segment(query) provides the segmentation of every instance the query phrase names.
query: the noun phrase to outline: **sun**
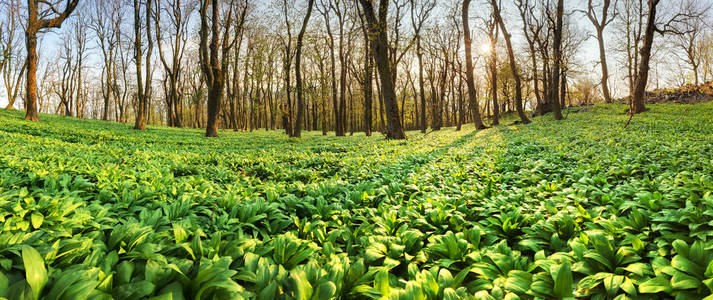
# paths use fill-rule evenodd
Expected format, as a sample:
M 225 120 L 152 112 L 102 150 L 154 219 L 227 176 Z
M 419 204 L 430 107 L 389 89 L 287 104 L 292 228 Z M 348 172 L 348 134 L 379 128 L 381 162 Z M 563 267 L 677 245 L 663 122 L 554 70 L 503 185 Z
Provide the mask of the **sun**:
M 482 44 L 481 45 L 480 47 L 481 53 L 486 54 L 491 53 L 489 52 L 493 49 L 492 48 L 490 44 L 491 43 L 486 42 Z

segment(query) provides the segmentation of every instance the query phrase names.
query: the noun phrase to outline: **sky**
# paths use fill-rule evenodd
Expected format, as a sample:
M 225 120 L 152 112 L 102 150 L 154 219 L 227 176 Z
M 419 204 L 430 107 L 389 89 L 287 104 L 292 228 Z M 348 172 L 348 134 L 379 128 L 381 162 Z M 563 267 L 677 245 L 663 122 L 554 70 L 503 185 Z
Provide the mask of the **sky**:
M 581 66 L 582 74 L 589 74 L 596 82 L 601 74 L 598 55 L 598 46 L 595 38 L 589 37 L 582 45 L 577 54 L 577 59 Z M 523 50 L 524 40 L 517 8 L 510 1 L 503 1 L 506 3 L 503 11 L 506 25 L 513 36 L 513 42 L 516 46 L 516 51 Z M 56 59 L 62 42 L 60 33 L 70 27 L 65 24 L 63 28 L 50 31 L 42 35 L 39 50 L 41 60 Z M 624 81 L 617 67 L 616 58 L 612 50 L 612 24 L 605 33 L 609 67 L 613 72 L 610 80 L 615 96 L 621 96 L 624 89 L 621 85 Z M 568 10 L 572 12 L 571 18 L 574 26 L 584 31 L 591 32 L 592 25 L 583 13 L 573 11 L 585 7 L 587 2 L 583 0 L 565 1 Z M 489 7 L 484 2 L 474 1 L 471 5 L 470 11 L 472 28 L 478 26 L 477 15 L 489 12 Z M 91 53 L 87 63 L 90 67 L 94 66 L 98 69 L 101 62 L 96 49 L 90 49 Z M 482 36 L 477 36 L 479 30 L 472 30 L 474 34 L 474 49 L 480 49 L 485 40 Z M 0 108 L 8 105 L 4 86 L 0 83 Z M 20 108 L 21 104 L 16 102 L 16 108 Z M 498 47 L 503 47 L 502 38 Z

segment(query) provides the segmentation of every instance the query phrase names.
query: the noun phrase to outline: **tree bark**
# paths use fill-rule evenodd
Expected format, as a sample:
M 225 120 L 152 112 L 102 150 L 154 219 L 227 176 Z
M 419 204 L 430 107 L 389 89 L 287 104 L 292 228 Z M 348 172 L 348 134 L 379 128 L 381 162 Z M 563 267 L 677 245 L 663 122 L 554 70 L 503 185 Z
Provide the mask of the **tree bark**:
M 375 60 L 381 81 L 382 94 L 383 94 L 387 125 L 386 137 L 390 139 L 407 139 L 399 116 L 399 110 L 396 98 L 394 84 L 392 80 L 392 72 L 388 52 L 388 37 L 386 23 L 389 1 L 383 0 L 379 1 L 379 15 L 377 20 L 371 0 L 359 0 L 363 8 L 365 17 L 369 26 L 369 32 L 371 36 L 370 41 L 372 45 Z
M 563 12 L 564 8 L 563 0 L 558 0 L 556 12 L 556 23 L 554 31 L 554 62 L 552 80 L 551 93 L 554 116 L 554 120 L 562 120 L 563 118 L 558 97 L 558 92 L 560 76 L 560 71 L 562 63 L 562 42 Z
M 594 26 L 596 31 L 599 50 L 600 63 L 602 71 L 601 85 L 604 98 L 606 103 L 611 103 L 612 100 L 608 84 L 608 80 L 609 76 L 606 57 L 606 53 L 604 43 L 604 34 L 603 36 L 604 29 L 614 18 L 609 19 L 609 8 L 611 4 L 611 0 L 604 0 L 602 6 L 602 11 L 601 22 L 596 17 L 592 0 L 588 0 L 588 6 L 587 15 Z
M 639 65 L 639 70 L 635 85 L 634 93 L 631 102 L 630 112 L 632 115 L 644 112 L 646 108 L 644 104 L 645 91 L 648 81 L 649 66 L 653 41 L 656 28 L 655 25 L 656 20 L 657 6 L 660 0 L 649 0 L 648 3 L 649 6 L 648 19 L 646 26 L 643 45 L 641 49 L 641 62 Z
M 304 105 L 301 68 L 301 61 L 303 40 L 306 30 L 312 11 L 314 0 L 309 0 L 308 5 L 307 12 L 297 39 L 295 65 L 297 97 L 297 117 L 294 128 L 292 132 L 292 137 L 301 137 L 301 130 L 304 117 Z
M 478 102 L 475 88 L 473 71 L 472 48 L 472 42 L 469 24 L 469 13 L 468 15 L 469 5 L 471 0 L 463 0 L 462 17 L 464 33 L 466 70 L 466 79 L 468 92 L 469 102 L 474 111 L 473 116 L 476 129 L 485 129 L 486 127 L 483 123 L 480 115 Z M 423 122 L 425 122 L 425 105 L 422 105 L 422 117 L 424 118 Z M 423 95 L 423 84 L 421 84 L 421 92 Z M 420 80 L 422 81 L 422 71 Z M 422 100 L 422 104 L 426 102 Z M 419 66 L 422 70 L 422 65 Z
M 74 0 L 68 1 L 64 10 L 55 17 L 50 19 L 46 19 L 40 18 L 40 14 L 38 10 L 39 0 L 28 0 L 28 16 L 25 34 L 27 56 L 26 57 L 27 70 L 26 85 L 26 113 L 25 120 L 35 121 L 39 121 L 37 99 L 37 83 L 36 79 L 37 67 L 37 34 L 41 29 L 50 28 L 59 28 L 67 17 L 72 13 L 78 4 L 78 0 Z
M 516 62 L 511 40 L 511 36 L 507 30 L 497 3 L 496 0 L 490 0 L 493 7 L 495 17 L 500 26 L 501 30 L 503 33 L 506 44 L 509 60 L 510 67 L 515 84 L 515 103 L 517 112 L 523 124 L 527 124 L 531 122 L 525 114 L 522 101 L 522 91 L 521 76 Z

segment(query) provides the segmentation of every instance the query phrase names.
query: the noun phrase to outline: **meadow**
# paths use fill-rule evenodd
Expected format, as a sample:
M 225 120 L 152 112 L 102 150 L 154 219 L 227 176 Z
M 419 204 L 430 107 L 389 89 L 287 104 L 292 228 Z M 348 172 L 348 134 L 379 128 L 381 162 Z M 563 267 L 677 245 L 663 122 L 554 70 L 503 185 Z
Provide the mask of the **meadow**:
M 471 125 L 458 132 L 451 128 L 425 134 L 409 132 L 407 141 L 389 141 L 380 136 L 323 137 L 318 132 L 305 132 L 300 140 L 272 131 L 239 132 L 221 131 L 219 138 L 204 138 L 202 130 L 153 127 L 137 132 L 125 124 L 43 115 L 39 124 L 21 120 L 23 112 L 0 110 L 0 297 L 11 299 L 383 299 L 558 299 L 575 298 L 608 299 L 713 299 L 713 102 L 693 105 L 655 104 L 624 128 L 628 117 L 625 105 L 598 105 L 585 112 L 568 111 L 565 121 L 554 121 L 551 116 L 537 117 L 530 125 L 503 125 L 476 132 Z

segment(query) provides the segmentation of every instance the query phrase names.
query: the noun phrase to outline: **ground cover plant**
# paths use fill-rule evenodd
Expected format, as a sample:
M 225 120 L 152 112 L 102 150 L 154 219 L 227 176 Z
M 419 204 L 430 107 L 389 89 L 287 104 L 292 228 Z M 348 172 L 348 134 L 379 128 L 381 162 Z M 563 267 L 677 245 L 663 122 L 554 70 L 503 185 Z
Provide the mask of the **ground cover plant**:
M 302 139 L 292 139 L 275 132 L 236 133 L 224 131 L 219 139 L 204 139 L 199 130 L 152 127 L 141 133 L 121 124 L 47 116 L 39 124 L 22 121 L 20 112 L 0 111 L 0 221 L 0 297 L 11 299 L 292 299 L 460 299 L 559 299 L 570 298 L 613 299 L 713 299 L 713 109 L 711 102 L 688 106 L 653 104 L 649 112 L 635 117 L 626 129 L 625 105 L 596 105 L 591 111 L 567 114 L 567 120 L 556 123 L 548 116 L 536 118 L 532 124 L 496 127 L 479 131 L 467 126 L 461 132 L 449 128 L 424 135 L 410 131 L 408 141 L 389 141 L 379 137 L 322 137 L 319 133 L 305 132 Z

